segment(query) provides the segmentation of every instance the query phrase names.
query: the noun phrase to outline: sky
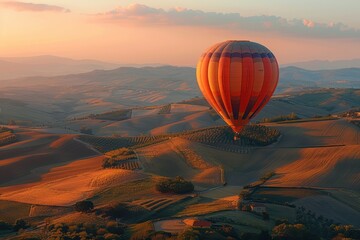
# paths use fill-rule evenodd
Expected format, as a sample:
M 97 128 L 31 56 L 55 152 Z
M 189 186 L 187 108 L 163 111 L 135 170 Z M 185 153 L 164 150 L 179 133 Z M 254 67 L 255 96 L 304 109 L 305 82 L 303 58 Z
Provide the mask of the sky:
M 231 39 L 248 40 L 257 42 L 266 46 L 274 53 L 280 64 L 312 60 L 335 60 L 360 58 L 360 0 L 227 0 L 151 0 L 144 1 L 116 0 L 38 0 L 20 1 L 0 0 L 0 57 L 17 57 L 43 55 L 53 55 L 78 59 L 94 59 L 123 64 L 166 64 L 188 66 L 195 66 L 200 54 L 215 43 Z

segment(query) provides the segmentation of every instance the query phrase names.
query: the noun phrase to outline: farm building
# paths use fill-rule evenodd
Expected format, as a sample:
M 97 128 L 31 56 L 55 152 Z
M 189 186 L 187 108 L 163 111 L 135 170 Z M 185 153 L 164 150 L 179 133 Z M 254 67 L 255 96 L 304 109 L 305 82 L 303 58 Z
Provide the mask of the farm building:
M 190 218 L 192 219 L 184 219 L 183 222 L 187 225 L 192 227 L 201 228 L 210 228 L 212 225 L 212 223 L 208 221 L 204 220 L 200 220 L 195 218 Z
M 251 211 L 258 213 L 261 213 L 266 212 L 266 206 L 263 204 L 257 203 L 254 203 L 250 204 L 250 207 Z

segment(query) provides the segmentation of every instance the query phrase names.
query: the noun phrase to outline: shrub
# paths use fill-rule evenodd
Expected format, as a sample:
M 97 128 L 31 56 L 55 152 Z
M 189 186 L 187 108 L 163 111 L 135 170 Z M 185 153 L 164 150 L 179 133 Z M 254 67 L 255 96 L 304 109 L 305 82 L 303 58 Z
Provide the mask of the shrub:
M 314 237 L 316 236 L 312 236 L 304 224 L 286 224 L 284 223 L 274 227 L 272 231 L 273 235 L 273 239 L 283 239 L 294 240 L 313 239 L 318 239 Z
M 296 120 L 300 118 L 293 112 L 287 115 L 283 115 L 270 118 L 265 118 L 261 121 L 266 123 L 273 122 L 277 122 L 289 120 Z
M 25 220 L 21 219 L 17 219 L 15 223 L 14 230 L 17 231 L 21 229 L 24 229 L 28 227 L 28 225 Z
M 239 193 L 239 197 L 244 200 L 246 200 L 250 197 L 251 193 L 248 189 L 244 189 Z
M 179 177 L 177 177 L 173 179 L 166 179 L 159 181 L 156 185 L 156 190 L 163 193 L 170 193 L 183 194 L 192 192 L 194 189 L 194 185 L 189 181 L 184 180 L 183 178 L 178 176 Z
M 118 204 L 113 204 L 109 207 L 104 210 L 105 214 L 113 218 L 120 218 L 125 216 L 129 214 L 129 211 L 126 204 L 122 203 L 116 203 Z
M 237 235 L 235 229 L 234 230 L 233 226 L 226 224 L 222 225 L 221 228 L 217 231 L 221 234 L 225 236 L 227 236 L 237 238 Z
M 190 229 L 188 230 L 187 230 L 178 235 L 177 239 L 180 240 L 200 240 L 200 234 L 199 232 L 195 230 Z
M 124 232 L 124 227 L 123 225 L 119 225 L 118 223 L 114 221 L 111 221 L 106 224 L 106 228 L 109 233 L 118 234 L 123 234 Z
M 80 201 L 75 204 L 75 210 L 79 212 L 89 212 L 94 209 L 94 204 L 90 201 Z
M 88 128 L 83 126 L 83 127 L 80 128 L 80 133 L 91 135 L 93 134 L 92 129 Z
M 104 228 L 99 228 L 97 231 L 97 235 L 105 235 L 107 232 L 108 231 Z
M 106 236 L 104 236 L 106 240 L 117 240 L 121 239 L 119 235 L 118 234 L 108 233 L 106 234 L 104 235 Z

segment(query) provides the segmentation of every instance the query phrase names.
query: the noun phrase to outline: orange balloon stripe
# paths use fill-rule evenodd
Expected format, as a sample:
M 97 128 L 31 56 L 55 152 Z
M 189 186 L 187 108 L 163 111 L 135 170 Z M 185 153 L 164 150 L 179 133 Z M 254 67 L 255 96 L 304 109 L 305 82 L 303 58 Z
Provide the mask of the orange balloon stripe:
M 239 118 L 240 101 L 242 81 L 242 60 L 241 56 L 235 55 L 231 57 L 230 70 L 230 89 L 231 101 L 232 109 L 234 116 L 234 120 L 238 120 Z M 241 52 L 241 44 L 234 44 L 231 54 L 237 52 L 237 53 Z
M 270 100 L 276 88 L 278 81 L 279 74 L 278 73 L 278 66 L 277 62 L 275 58 L 270 58 L 271 65 L 271 81 L 269 81 L 269 85 L 268 90 L 266 94 L 266 96 L 260 106 L 254 113 L 251 117 L 252 118 L 256 116 Z
M 272 69 L 271 64 L 269 58 L 265 57 L 263 57 L 262 60 L 264 68 L 264 76 L 263 85 L 257 100 L 249 114 L 249 117 L 252 118 L 254 113 L 259 107 L 261 105 L 268 94 L 270 84 L 272 73 Z
M 247 104 L 246 110 L 244 114 L 243 119 L 246 119 L 253 108 L 258 98 L 263 84 L 264 78 L 264 67 L 262 61 L 260 57 L 260 51 L 256 45 L 254 46 L 250 46 L 250 50 L 252 54 L 253 64 L 253 70 L 254 76 L 253 81 L 253 85 L 250 98 Z
M 245 114 L 245 112 L 249 103 L 251 96 L 254 83 L 254 70 L 253 59 L 250 57 L 245 57 L 243 60 L 243 75 L 242 77 L 243 81 L 241 94 L 240 107 L 240 114 L 239 114 L 241 119 L 246 119 Z
M 225 55 L 229 52 L 231 52 L 231 45 L 229 42 L 226 47 L 224 49 L 220 57 L 219 63 L 218 78 L 218 79 L 222 101 L 225 107 L 229 117 L 232 122 L 233 118 L 233 115 L 231 103 L 230 88 L 230 84 L 229 80 L 230 76 L 230 67 L 231 61 L 230 57 L 226 56 Z
M 215 100 L 209 85 L 208 74 L 208 72 L 209 62 L 214 50 L 217 46 L 217 44 L 210 49 L 209 50 L 200 61 L 201 62 L 200 71 L 200 77 L 201 85 L 203 90 L 202 91 L 205 97 L 210 104 L 217 112 L 225 117 L 226 117 L 226 112 L 222 112 L 220 107 L 217 104 Z
M 228 115 L 221 96 L 219 83 L 218 78 L 219 62 L 220 56 L 223 50 L 226 46 L 228 44 L 224 43 L 224 44 L 220 44 L 215 50 L 210 60 L 209 65 L 208 72 L 210 89 L 211 89 L 213 95 L 217 105 L 218 105 L 221 111 L 225 114 L 228 119 Z

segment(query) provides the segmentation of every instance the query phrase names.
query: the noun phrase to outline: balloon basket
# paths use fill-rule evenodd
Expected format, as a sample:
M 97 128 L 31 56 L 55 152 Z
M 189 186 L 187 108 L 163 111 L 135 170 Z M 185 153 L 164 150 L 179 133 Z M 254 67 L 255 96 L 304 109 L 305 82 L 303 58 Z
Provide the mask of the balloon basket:
M 235 132 L 234 135 L 233 140 L 236 141 L 240 140 L 240 133 Z

